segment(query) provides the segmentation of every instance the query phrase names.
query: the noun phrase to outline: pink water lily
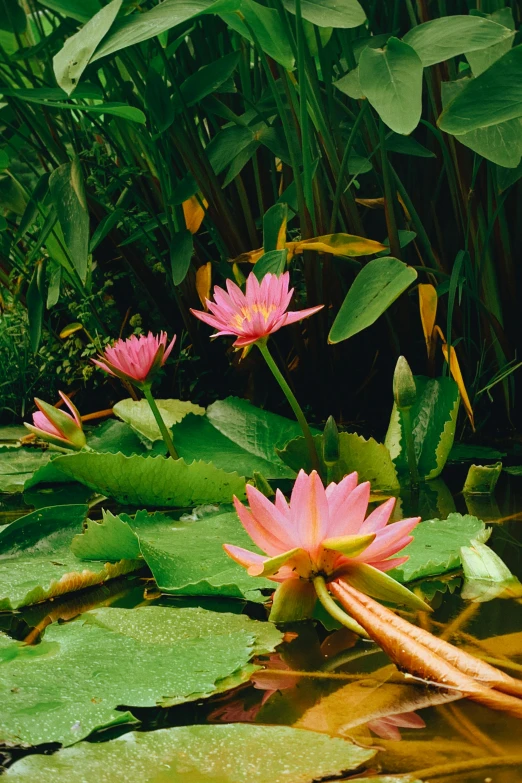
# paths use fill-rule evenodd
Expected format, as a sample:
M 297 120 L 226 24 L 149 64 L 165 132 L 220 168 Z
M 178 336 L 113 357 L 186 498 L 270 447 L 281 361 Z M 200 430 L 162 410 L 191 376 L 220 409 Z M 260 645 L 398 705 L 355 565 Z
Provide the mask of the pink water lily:
M 176 339 L 176 335 L 167 346 L 167 333 L 163 331 L 157 336 L 151 332 L 146 335 L 133 335 L 129 338 L 116 341 L 113 346 L 106 347 L 102 354 L 92 362 L 110 374 L 129 381 L 135 385 L 141 386 L 150 382 L 154 373 L 164 365 L 174 346 Z
M 398 741 L 402 739 L 399 728 L 421 729 L 426 727 L 426 723 L 421 717 L 414 712 L 408 712 L 385 716 L 372 720 L 367 723 L 367 728 L 379 737 L 383 739 Z
M 33 424 L 24 423 L 28 429 L 42 439 L 60 446 L 79 450 L 85 446 L 86 441 L 79 412 L 67 395 L 60 391 L 59 394 L 62 400 L 69 410 L 70 414 L 35 397 L 35 403 L 39 410 L 33 414 Z
M 383 572 L 401 566 L 408 556 L 393 557 L 412 541 L 411 533 L 420 520 L 418 516 L 387 525 L 396 501 L 390 498 L 366 516 L 370 493 L 370 482 L 358 483 L 357 473 L 348 474 L 339 484 L 332 483 L 325 489 L 316 470 L 309 475 L 301 470 L 294 485 L 289 504 L 278 489 L 274 504 L 253 486 L 247 485 L 248 509 L 234 496 L 234 504 L 243 526 L 254 542 L 266 555 L 259 554 L 234 545 L 224 544 L 228 555 L 247 569 L 251 576 L 263 576 L 281 584 L 274 597 L 273 620 L 310 613 L 315 602 L 314 577 L 323 577 L 326 581 L 343 580 L 374 597 L 419 606 L 419 598 Z
M 289 272 L 278 275 L 267 273 L 260 283 L 253 272 L 247 277 L 245 294 L 231 279 L 226 281 L 227 291 L 217 286 L 214 289 L 214 300 L 205 300 L 210 313 L 191 309 L 193 315 L 218 330 L 212 337 L 234 334 L 237 338 L 233 346 L 240 348 L 261 340 L 285 326 L 308 317 L 319 311 L 323 305 L 297 311 L 287 312 L 293 293 L 294 288 L 289 290 Z

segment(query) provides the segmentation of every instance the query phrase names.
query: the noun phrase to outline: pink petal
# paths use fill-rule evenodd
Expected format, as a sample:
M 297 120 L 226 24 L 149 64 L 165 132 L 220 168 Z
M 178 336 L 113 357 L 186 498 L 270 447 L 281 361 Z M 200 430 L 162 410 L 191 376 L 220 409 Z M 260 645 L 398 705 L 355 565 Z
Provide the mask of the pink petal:
M 78 411 L 67 395 L 66 395 L 61 391 L 58 392 L 62 400 L 68 408 L 71 413 L 72 417 L 76 423 L 78 427 L 82 428 L 81 418 Z
M 319 311 L 324 308 L 324 304 L 310 308 L 304 309 L 300 311 L 287 312 L 285 316 L 285 322 L 280 326 L 285 326 L 311 316 Z
M 237 513 L 243 526 L 255 544 L 271 557 L 286 551 L 290 548 L 280 540 L 268 529 L 261 524 L 251 511 L 250 511 L 234 496 L 234 505 Z
M 376 508 L 365 520 L 360 530 L 361 534 L 376 532 L 383 528 L 387 525 L 392 512 L 395 506 L 396 498 L 389 498 L 389 499 Z
M 223 543 L 223 548 L 228 555 L 236 562 L 247 569 L 251 566 L 266 562 L 268 558 L 240 547 Z
M 191 308 L 190 311 L 193 315 L 202 321 L 213 327 L 217 329 L 228 328 L 228 324 L 215 316 L 210 314 L 203 311 L 199 311 Z
M 359 533 L 367 510 L 370 493 L 370 482 L 363 482 L 356 487 L 337 508 L 335 516 L 331 518 L 328 536 L 332 537 L 348 535 L 354 535 Z
M 367 563 L 377 569 L 384 572 L 397 568 L 404 564 L 409 558 L 408 556 L 403 556 L 405 557 L 391 558 L 387 560 L 373 561 Z
M 329 516 L 328 503 L 324 487 L 317 472 L 313 470 L 309 476 L 301 470 L 295 482 L 291 497 L 290 505 L 292 516 L 292 526 L 297 534 L 297 538 L 294 542 L 294 546 L 299 546 L 308 551 L 317 547 L 324 538 L 329 526 Z
M 406 546 L 411 542 L 412 538 L 409 534 L 416 526 L 419 522 L 421 518 L 417 517 L 404 520 L 390 524 L 383 530 L 378 532 L 375 540 L 362 554 L 352 559 L 362 562 L 369 562 L 374 559 L 383 560 L 395 554 Z
M 246 488 L 246 492 L 250 507 L 251 512 L 258 524 L 263 527 L 267 534 L 273 536 L 283 547 L 283 552 L 296 547 L 289 517 L 280 512 L 275 505 L 256 488 L 247 484 Z
M 162 364 L 164 364 L 169 356 L 173 348 L 176 341 L 176 335 L 174 335 L 170 343 L 166 348 L 164 352 L 162 360 Z
M 336 516 L 339 508 L 344 502 L 357 485 L 358 479 L 358 475 L 356 471 L 346 476 L 337 484 L 333 482 L 326 487 L 326 493 L 328 500 L 329 510 L 331 518 Z

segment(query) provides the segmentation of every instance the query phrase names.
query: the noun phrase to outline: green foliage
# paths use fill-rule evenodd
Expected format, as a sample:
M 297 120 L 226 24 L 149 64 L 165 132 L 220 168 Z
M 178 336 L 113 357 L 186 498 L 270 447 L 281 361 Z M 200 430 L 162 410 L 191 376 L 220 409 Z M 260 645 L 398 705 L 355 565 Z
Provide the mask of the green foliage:
M 472 464 L 469 468 L 463 489 L 463 494 L 485 494 L 490 496 L 494 491 L 502 470 L 502 462 L 486 466 Z
M 428 480 L 440 475 L 453 445 L 459 401 L 459 393 L 456 383 L 450 378 L 441 378 L 435 379 L 422 376 L 415 376 L 417 398 L 410 411 L 417 464 L 420 477 Z M 408 473 L 406 438 L 404 430 L 403 414 L 394 404 L 385 441 L 400 477 L 405 478 Z
M 469 546 L 462 546 L 460 552 L 465 581 L 462 592 L 463 599 L 479 602 L 485 602 L 497 597 L 508 597 L 519 596 L 522 591 L 522 586 L 518 578 L 514 576 L 499 556 L 485 544 L 479 541 L 472 540 Z
M 234 674 L 235 683 L 248 678 L 255 669 L 248 663 L 253 654 L 273 651 L 282 636 L 273 628 L 239 615 L 216 613 L 197 608 L 179 608 L 145 607 L 132 610 L 100 609 L 75 622 L 53 626 L 47 630 L 45 640 L 35 648 L 25 647 L 0 635 L 0 686 L 3 692 L 2 735 L 5 739 L 34 745 L 46 742 L 60 742 L 65 746 L 74 744 L 96 729 L 134 721 L 131 712 L 117 712 L 116 707 L 123 704 L 133 707 L 151 707 L 161 703 L 172 704 L 206 698 L 228 687 L 227 678 Z M 13 691 L 12 682 L 20 682 L 20 688 Z
M 233 493 L 243 498 L 245 480 L 236 473 L 229 473 L 201 460 L 188 464 L 183 460 L 166 459 L 160 456 L 150 457 L 135 455 L 128 457 L 122 454 L 83 452 L 74 454 L 59 456 L 54 459 L 53 466 L 71 479 L 81 482 L 95 491 L 115 499 L 124 504 L 139 506 L 146 505 L 152 507 L 184 507 L 201 503 L 229 501 Z
M 161 440 L 161 434 L 146 399 L 135 401 L 130 398 L 127 398 L 118 402 L 113 408 L 114 412 L 118 417 L 131 426 L 134 431 L 151 442 Z M 187 401 L 167 399 L 169 400 L 155 399 L 165 424 L 169 428 L 178 423 L 188 414 L 203 416 L 205 412 L 203 408 Z
M 404 583 L 428 577 L 436 576 L 457 568 L 461 565 L 460 549 L 464 546 L 468 546 L 472 540 L 477 540 L 483 543 L 488 539 L 490 532 L 482 521 L 473 516 L 456 513 L 451 513 L 446 520 L 436 519 L 422 521 L 413 531 L 413 541 L 403 552 L 409 556 L 406 563 L 390 572 L 390 576 Z
M 46 783 L 52 774 L 54 783 L 80 783 L 85 769 L 98 778 L 111 776 L 125 783 L 130 783 L 136 769 L 143 769 L 142 783 L 150 783 L 164 774 L 167 764 L 171 776 L 190 778 L 199 783 L 212 783 L 219 776 L 220 783 L 242 783 L 247 779 L 252 783 L 286 783 L 290 771 L 292 783 L 307 783 L 314 777 L 325 777 L 356 768 L 373 757 L 375 751 L 361 748 L 346 740 L 283 726 L 259 726 L 235 723 L 224 725 L 215 725 L 180 727 L 146 733 L 136 732 L 101 744 L 81 743 L 52 757 L 31 756 L 19 761 L 6 772 L 6 779 Z

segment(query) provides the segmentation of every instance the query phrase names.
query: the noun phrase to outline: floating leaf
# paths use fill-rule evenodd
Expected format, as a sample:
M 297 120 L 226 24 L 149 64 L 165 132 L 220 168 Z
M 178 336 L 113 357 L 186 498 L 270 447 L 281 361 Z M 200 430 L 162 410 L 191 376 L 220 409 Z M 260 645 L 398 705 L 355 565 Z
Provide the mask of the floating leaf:
M 483 543 L 488 539 L 490 532 L 482 521 L 473 516 L 456 513 L 451 513 L 446 520 L 434 519 L 421 522 L 412 532 L 413 542 L 408 545 L 404 551 L 408 558 L 408 562 L 388 573 L 393 577 L 404 583 L 430 576 L 435 576 L 460 567 L 461 563 L 460 550 L 461 546 L 468 546 L 471 540 L 476 539 Z
M 493 493 L 501 473 L 503 464 L 499 462 L 493 465 L 485 466 L 476 465 L 472 464 L 469 468 L 463 489 L 463 494 L 484 494 L 489 495 Z
M 48 450 L 44 451 L 26 448 L 15 448 L 3 446 L 0 449 L 0 492 L 5 493 L 13 493 L 22 492 L 26 481 L 30 479 L 35 471 L 48 463 L 50 459 L 50 455 Z
M 184 460 L 166 459 L 162 457 L 145 457 L 138 455 L 127 457 L 121 454 L 83 452 L 57 457 L 52 464 L 67 476 L 86 485 L 95 491 L 113 498 L 122 503 L 136 506 L 165 507 L 186 507 L 201 503 L 230 501 L 233 494 L 244 498 L 245 479 L 236 473 L 229 473 L 203 461 L 195 461 L 188 465 Z
M 160 440 L 162 437 L 155 419 L 146 400 L 134 401 L 130 397 L 116 403 L 113 409 L 114 413 L 142 436 L 150 441 Z M 190 402 L 173 399 L 157 399 L 156 402 L 165 423 L 168 429 L 179 422 L 189 413 L 199 416 L 204 416 L 205 409 Z
M 162 729 L 151 732 L 133 732 L 104 743 L 81 743 L 51 756 L 33 755 L 21 759 L 6 771 L 6 780 L 46 783 L 51 779 L 55 783 L 83 783 L 87 769 L 92 779 L 116 779 L 121 783 L 134 783 L 139 768 L 141 783 L 152 783 L 161 779 L 193 781 L 199 783 L 273 783 L 308 783 L 312 780 L 334 776 L 356 768 L 374 756 L 375 750 L 361 748 L 345 740 L 285 726 L 260 726 L 233 723 L 224 725 L 199 725 Z
M 362 51 L 359 63 L 360 85 L 364 95 L 375 109 L 384 123 L 397 133 L 407 135 L 417 127 L 421 116 L 422 106 L 422 87 L 423 65 L 415 49 L 407 43 L 391 36 L 384 49 L 374 49 L 368 46 Z
M 371 481 L 372 490 L 379 492 L 396 492 L 399 488 L 397 473 L 389 452 L 385 445 L 379 443 L 372 438 L 366 439 L 358 434 L 341 432 L 339 436 L 340 458 L 335 468 L 342 474 L 347 474 L 354 471 L 358 472 L 360 482 Z M 296 472 L 303 468 L 307 473 L 312 470 L 309 453 L 304 437 L 300 437 L 289 442 L 284 449 L 278 451 L 280 458 Z M 323 436 L 318 434 L 314 438 L 319 456 L 323 454 Z M 326 467 L 320 456 L 323 468 L 326 475 Z
M 73 622 L 49 627 L 41 644 L 31 649 L 0 636 L 0 686 L 2 690 L 2 733 L 4 741 L 31 744 L 54 742 L 70 745 L 87 736 L 95 729 L 132 721 L 133 715 L 115 710 L 117 706 L 153 707 L 162 703 L 181 703 L 209 696 L 220 691 L 220 685 L 243 669 L 247 679 L 256 668 L 248 663 L 253 654 L 272 651 L 281 638 L 273 626 L 269 636 L 264 628 L 257 633 L 260 623 L 239 615 L 211 612 L 198 608 L 143 607 L 130 610 L 100 609 Z M 13 682 L 20 686 L 13 689 Z
M 216 595 L 259 601 L 265 600 L 260 590 L 274 590 L 274 583 L 265 579 L 253 578 L 223 551 L 223 542 L 252 549 L 252 542 L 240 523 L 235 511 L 207 513 L 196 521 L 192 518 L 176 520 L 164 514 L 149 514 L 140 512 L 132 519 L 126 515 L 115 516 L 106 511 L 102 522 L 89 521 L 83 533 L 77 536 L 72 544 L 72 550 L 77 556 L 87 560 L 116 560 L 123 556 L 136 557 L 141 553 L 151 570 L 160 590 L 168 594 L 197 596 Z
M 374 323 L 409 286 L 417 277 L 417 272 L 411 267 L 392 257 L 376 258 L 369 262 L 358 274 L 347 294 L 331 328 L 328 340 L 332 343 L 337 343 L 353 336 Z
M 80 529 L 88 511 L 87 505 L 63 505 L 38 510 L 19 519 L 2 529 L 0 536 L 0 610 L 15 609 L 53 597 L 85 588 L 140 568 L 143 563 L 130 561 L 100 564 L 95 568 L 88 568 L 71 553 L 70 544 L 74 536 Z
M 444 467 L 453 443 L 459 402 L 459 392 L 456 384 L 452 379 L 443 377 L 434 379 L 423 376 L 415 376 L 417 395 L 416 401 L 410 411 L 415 449 L 420 477 L 429 480 L 439 475 Z M 406 477 L 409 471 L 402 413 L 397 408 L 394 404 L 385 441 L 400 477 Z

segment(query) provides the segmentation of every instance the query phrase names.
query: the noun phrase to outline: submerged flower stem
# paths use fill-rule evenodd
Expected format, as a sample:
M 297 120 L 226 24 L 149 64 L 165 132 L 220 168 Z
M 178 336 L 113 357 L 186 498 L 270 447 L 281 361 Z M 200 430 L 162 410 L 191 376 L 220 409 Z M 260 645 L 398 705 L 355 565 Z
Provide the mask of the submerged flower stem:
M 336 603 L 330 594 L 323 576 L 317 575 L 313 580 L 314 587 L 320 602 L 327 612 L 336 620 L 351 631 L 363 637 L 368 637 L 367 632 Z
M 298 422 L 301 427 L 305 440 L 307 444 L 313 469 L 320 474 L 322 473 L 320 464 L 314 440 L 309 426 L 301 408 L 290 387 L 277 366 L 267 346 L 266 339 L 257 341 L 256 344 L 271 371 L 278 383 L 294 413 Z
M 176 451 L 171 437 L 151 392 L 150 386 L 145 385 L 143 388 L 143 393 L 150 407 L 161 433 L 164 442 L 172 459 L 179 459 L 179 456 Z

